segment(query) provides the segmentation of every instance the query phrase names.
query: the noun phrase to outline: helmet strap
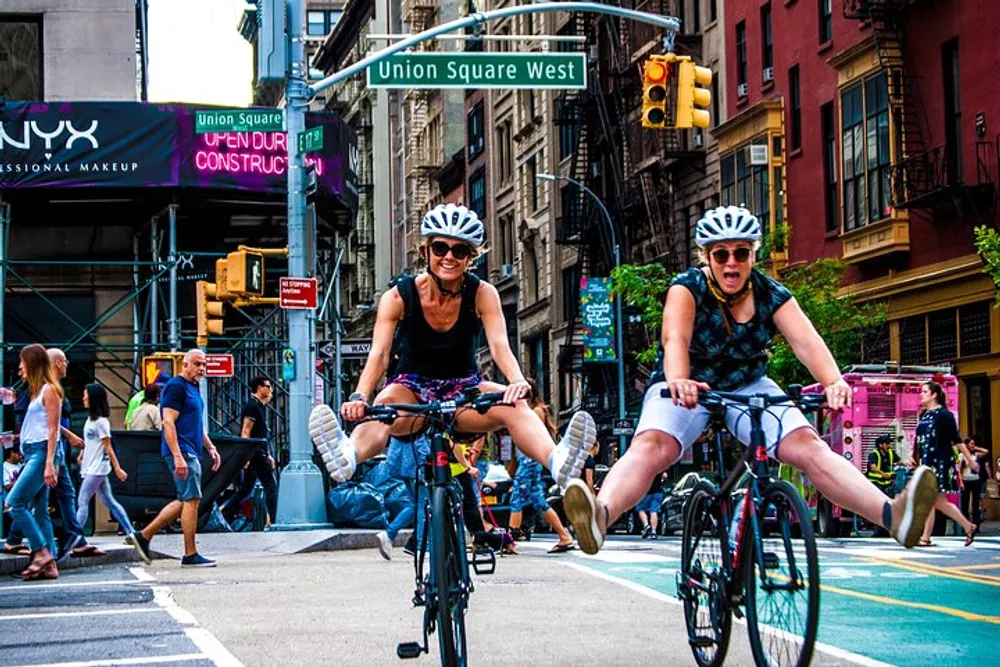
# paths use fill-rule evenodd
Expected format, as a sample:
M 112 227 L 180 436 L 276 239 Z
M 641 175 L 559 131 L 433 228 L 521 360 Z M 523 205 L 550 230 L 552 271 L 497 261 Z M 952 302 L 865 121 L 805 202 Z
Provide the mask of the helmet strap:
M 464 273 L 463 278 L 458 290 L 454 291 L 447 289 L 443 284 L 443 282 L 438 275 L 431 270 L 429 263 L 428 262 L 427 270 L 428 274 L 433 278 L 439 289 L 443 294 L 451 298 L 461 298 L 465 284 Z
M 708 284 L 711 292 L 716 299 L 727 307 L 731 307 L 747 298 L 752 291 L 752 280 L 748 277 L 743 287 L 734 294 L 729 294 L 723 291 L 721 287 L 716 280 L 714 272 L 711 266 L 709 266 L 710 277 Z

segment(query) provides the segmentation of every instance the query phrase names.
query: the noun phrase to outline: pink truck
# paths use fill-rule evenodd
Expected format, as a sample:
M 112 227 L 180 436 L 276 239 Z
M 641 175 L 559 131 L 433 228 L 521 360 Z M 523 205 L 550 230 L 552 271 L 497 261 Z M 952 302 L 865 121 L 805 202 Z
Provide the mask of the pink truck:
M 902 462 L 908 461 L 912 450 L 919 411 L 919 393 L 922 384 L 938 375 L 947 397 L 949 409 L 958 415 L 958 383 L 950 367 L 916 366 L 902 366 L 893 364 L 851 366 L 844 369 L 844 378 L 853 391 L 852 406 L 838 413 L 825 412 L 817 430 L 833 451 L 843 456 L 863 473 L 867 472 L 868 457 L 878 436 L 886 433 L 893 437 L 896 451 Z M 823 537 L 838 537 L 844 524 L 853 524 L 854 517 L 852 513 L 835 505 L 820 495 L 804 476 L 798 475 L 798 479 L 789 473 L 801 492 L 813 514 L 818 534 Z M 803 393 L 819 393 L 823 389 L 818 383 L 804 388 Z

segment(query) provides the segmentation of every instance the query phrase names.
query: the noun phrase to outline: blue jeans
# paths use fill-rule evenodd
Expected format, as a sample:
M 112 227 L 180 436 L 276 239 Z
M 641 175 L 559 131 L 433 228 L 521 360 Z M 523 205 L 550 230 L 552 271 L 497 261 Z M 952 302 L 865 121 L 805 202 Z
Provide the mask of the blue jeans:
M 48 513 L 48 496 L 49 488 L 44 481 L 47 452 L 47 442 L 21 444 L 21 451 L 25 460 L 20 474 L 13 488 L 7 496 L 6 502 L 10 507 L 11 517 L 27 538 L 33 552 L 47 547 L 54 555 L 55 548 L 51 522 Z M 62 463 L 57 458 L 56 464 Z
M 416 513 L 415 484 L 415 480 L 402 478 L 401 480 L 405 485 L 410 501 L 390 522 L 386 532 L 390 540 L 395 540 L 400 530 L 412 527 Z
M 56 461 L 59 465 L 57 485 L 54 490 L 56 502 L 58 506 L 65 535 L 59 537 L 62 544 L 64 536 L 67 542 L 75 535 L 80 536 L 81 540 L 79 547 L 85 545 L 84 531 L 81 524 L 77 519 L 77 496 L 70 473 L 68 464 L 64 458 L 64 449 L 61 441 L 57 448 Z M 22 543 L 24 535 L 18 523 L 14 520 L 12 515 L 12 524 L 6 542 L 12 545 L 18 545 Z

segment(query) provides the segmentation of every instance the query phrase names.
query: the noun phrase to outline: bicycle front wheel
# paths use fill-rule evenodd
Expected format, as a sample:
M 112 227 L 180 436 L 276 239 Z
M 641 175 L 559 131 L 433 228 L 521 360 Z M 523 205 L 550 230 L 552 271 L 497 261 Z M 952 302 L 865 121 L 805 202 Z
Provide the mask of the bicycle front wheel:
M 731 609 L 727 599 L 724 564 L 724 554 L 728 554 L 728 543 L 719 513 L 719 505 L 716 499 L 714 486 L 707 482 L 701 482 L 692 492 L 686 508 L 683 532 L 682 562 L 678 586 L 678 591 L 683 603 L 688 637 L 696 662 L 702 667 L 717 667 L 723 663 L 729 645 L 731 630 Z
M 765 524 L 771 529 L 769 538 L 760 537 L 761 554 L 757 552 L 757 539 L 748 543 L 745 560 L 746 614 L 750 643 L 755 662 L 758 666 L 795 667 L 808 665 L 812 659 L 818 629 L 820 594 L 818 555 L 810 514 L 799 493 L 784 480 L 769 484 L 764 490 L 762 504 L 756 508 L 758 525 L 763 531 Z M 793 539 L 793 529 L 797 526 L 801 534 L 800 539 Z
M 447 488 L 435 487 L 432 494 L 432 568 L 436 593 L 436 622 L 442 667 L 467 667 L 465 619 L 467 600 L 465 589 L 466 575 L 466 559 L 463 529 Z

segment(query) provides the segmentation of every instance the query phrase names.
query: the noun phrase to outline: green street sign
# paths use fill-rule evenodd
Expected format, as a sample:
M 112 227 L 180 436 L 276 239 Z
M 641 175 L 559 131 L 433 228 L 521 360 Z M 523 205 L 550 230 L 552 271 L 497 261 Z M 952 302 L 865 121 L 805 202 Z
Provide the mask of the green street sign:
M 282 110 L 274 109 L 210 109 L 210 110 L 195 110 L 195 134 L 234 132 L 275 132 L 284 130 L 284 115 Z
M 315 127 L 302 132 L 297 135 L 298 145 L 298 149 L 300 153 L 308 153 L 322 150 L 323 146 L 323 127 Z
M 582 53 L 502 53 L 466 52 L 420 53 L 396 53 L 368 67 L 368 88 L 493 89 L 586 89 L 586 55 Z

